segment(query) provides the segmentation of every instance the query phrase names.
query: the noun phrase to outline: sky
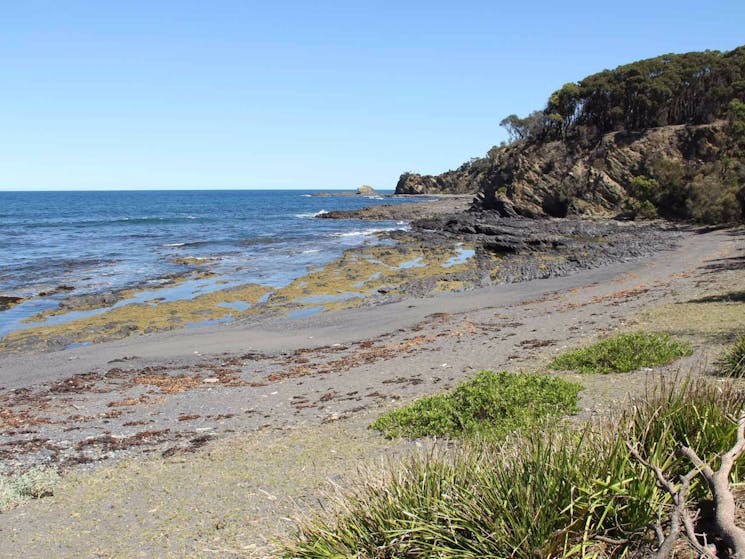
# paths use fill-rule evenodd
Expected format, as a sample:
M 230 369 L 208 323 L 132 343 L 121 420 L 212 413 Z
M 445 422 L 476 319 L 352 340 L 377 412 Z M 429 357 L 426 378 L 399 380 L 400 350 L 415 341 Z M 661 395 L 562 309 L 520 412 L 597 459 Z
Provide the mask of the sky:
M 531 1 L 322 1 L 129 0 L 125 2 L 0 0 L 0 190 L 185 188 L 352 189 L 362 184 L 391 190 L 402 172 L 438 173 L 456 167 L 507 138 L 499 120 L 512 113 L 522 116 L 543 107 L 552 90 L 606 68 L 665 53 L 731 49 L 745 43 L 745 4 L 742 0 L 585 2 Z

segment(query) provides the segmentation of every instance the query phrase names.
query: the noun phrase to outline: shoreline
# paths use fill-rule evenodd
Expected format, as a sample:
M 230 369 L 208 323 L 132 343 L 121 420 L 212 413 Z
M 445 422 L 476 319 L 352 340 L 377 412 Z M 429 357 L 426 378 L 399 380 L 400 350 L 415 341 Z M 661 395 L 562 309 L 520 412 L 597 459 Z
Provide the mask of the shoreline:
M 120 340 L 76 350 L 0 357 L 0 404 L 17 427 L 5 429 L 0 448 L 7 465 L 62 464 L 70 479 L 60 496 L 33 502 L 4 514 L 7 532 L 31 522 L 30 532 L 15 535 L 17 545 L 44 550 L 42 524 L 59 533 L 66 525 L 53 504 L 89 509 L 123 529 L 111 514 L 98 508 L 120 484 L 115 475 L 173 476 L 187 470 L 210 476 L 228 471 L 236 459 L 249 478 L 273 461 L 262 449 L 277 447 L 277 455 L 293 460 L 292 448 L 307 448 L 315 472 L 302 488 L 288 487 L 285 481 L 295 466 L 288 463 L 249 482 L 253 490 L 220 497 L 225 506 L 236 506 L 234 499 L 248 499 L 241 511 L 261 518 L 255 525 L 231 524 L 243 543 L 263 542 L 293 526 L 286 516 L 297 510 L 296 498 L 312 507 L 316 485 L 331 475 L 349 483 L 357 460 L 374 456 L 407 454 L 418 446 L 406 441 L 385 442 L 366 428 L 378 414 L 422 395 L 442 391 L 483 369 L 540 370 L 556 352 L 595 339 L 603 333 L 655 325 L 655 329 L 690 338 L 691 316 L 700 315 L 696 300 L 722 300 L 721 329 L 745 327 L 741 302 L 728 303 L 720 295 L 743 283 L 743 230 L 721 230 L 689 235 L 679 249 L 567 276 L 485 288 L 447 296 L 411 298 L 387 305 L 342 310 L 292 321 L 269 319 L 258 325 L 237 324 Z M 642 390 L 650 373 L 589 376 L 555 373 L 583 384 L 578 420 L 606 412 L 622 402 L 629 391 Z M 704 369 L 722 335 L 692 338 L 697 354 L 685 366 Z M 64 536 L 72 556 L 86 556 L 86 541 L 72 534 Z M 101 478 L 107 480 L 99 496 L 67 498 Z M 150 488 L 133 489 L 144 514 L 159 481 Z M 116 532 L 106 546 L 143 545 L 136 534 L 122 540 Z M 170 519 L 156 516 L 155 530 L 168 530 Z M 179 556 L 199 556 L 209 544 L 205 539 L 200 550 Z M 174 541 L 191 547 L 193 540 L 180 540 L 172 526 Z M 227 449 L 250 447 L 238 458 Z M 180 487 L 189 498 L 198 498 L 191 487 Z M 132 519 L 132 529 L 149 531 Z M 199 514 L 179 509 L 186 518 Z M 91 513 L 81 511 L 83 524 Z
M 218 205 L 204 193 L 196 197 L 167 193 L 153 197 L 142 193 L 114 193 L 95 200 L 92 208 L 81 210 L 80 197 L 60 198 L 71 206 L 64 217 L 46 214 L 40 199 L 18 200 L 9 208 L 18 214 L 7 222 L 5 241 L 18 236 L 18 247 L 10 253 L 0 286 L 0 338 L 13 331 L 40 324 L 46 317 L 60 323 L 71 312 L 87 312 L 135 302 L 185 300 L 212 291 L 249 283 L 280 287 L 306 272 L 307 268 L 339 256 L 343 249 L 368 243 L 373 237 L 371 227 L 360 221 L 324 223 L 310 218 L 320 211 L 383 204 L 409 204 L 418 199 L 368 199 L 363 196 L 340 197 L 340 193 L 331 193 L 328 202 L 293 190 L 275 193 L 227 193 L 220 199 L 229 203 Z M 30 228 L 28 214 L 45 215 L 41 222 Z M 279 205 L 279 213 L 260 210 L 274 203 Z M 379 230 L 399 227 L 394 222 L 375 226 Z
M 157 289 L 141 292 L 127 290 L 111 298 L 113 304 L 105 307 L 90 303 L 90 298 L 73 296 L 63 309 L 49 311 L 0 339 L 0 353 L 28 353 L 76 348 L 120 339 L 145 337 L 164 331 L 198 330 L 213 325 L 228 328 L 235 323 L 261 323 L 274 319 L 294 321 L 333 311 L 391 304 L 408 298 L 457 293 L 498 285 L 520 283 L 528 280 L 567 276 L 579 271 L 632 260 L 675 248 L 682 240 L 693 235 L 695 230 L 665 223 L 623 223 L 574 219 L 558 220 L 533 220 L 522 218 L 500 218 L 488 213 L 451 212 L 455 198 L 444 205 L 435 202 L 434 211 L 418 211 L 420 218 L 411 222 L 409 230 L 380 233 L 376 242 L 345 250 L 340 257 L 309 269 L 282 287 L 258 284 L 217 285 L 194 292 L 194 282 L 186 282 L 162 292 Z M 177 289 L 185 297 L 170 298 L 168 290 Z M 201 269 L 200 274 L 210 276 L 210 269 Z
M 182 329 L 217 321 L 234 321 L 248 316 L 261 318 L 278 314 L 301 315 L 314 312 L 301 300 L 303 295 L 326 299 L 318 310 L 333 308 L 334 293 L 327 290 L 298 289 L 303 279 L 321 267 L 334 263 L 344 265 L 345 254 L 362 254 L 367 247 L 395 243 L 384 238 L 389 228 L 373 229 L 361 234 L 376 236 L 375 242 L 366 241 L 358 247 L 345 250 L 340 256 L 309 265 L 303 274 L 292 276 L 284 284 L 240 283 L 234 278 L 224 278 L 213 266 L 219 266 L 220 257 L 172 257 L 170 261 L 185 268 L 179 272 L 153 278 L 142 278 L 137 283 L 117 289 L 82 294 L 72 285 L 62 285 L 26 298 L 2 297 L 0 301 L 4 306 L 0 310 L 7 321 L 5 328 L 0 328 L 0 352 L 59 350 L 67 347 L 162 330 Z M 376 217 L 368 219 L 355 214 L 360 210 L 350 210 L 346 219 L 398 222 L 409 221 L 418 215 L 436 215 L 430 212 L 398 210 L 398 206 L 428 205 L 434 201 L 430 197 L 406 196 L 417 201 L 407 204 L 386 204 L 383 211 L 395 216 L 388 219 Z M 452 200 L 437 201 L 437 213 L 460 210 L 458 203 Z M 57 306 L 45 305 L 42 297 L 57 296 Z M 84 328 L 92 333 L 86 336 L 76 335 Z M 373 204 L 364 207 L 362 213 L 378 206 Z M 121 328 L 110 328 L 109 324 L 121 324 Z M 106 315 L 100 321 L 94 318 L 100 314 Z M 346 291 L 353 293 L 352 286 L 346 286 Z M 273 301 L 267 301 L 270 295 L 274 296 Z M 350 191 L 349 196 L 360 197 Z M 375 288 L 365 295 L 374 294 Z M 405 258 L 399 264 L 407 264 Z M 343 237 L 349 233 L 339 233 Z
M 692 261 L 701 259 L 724 244 L 733 246 L 736 242 L 728 238 L 726 232 L 716 231 L 688 236 L 683 247 L 647 257 L 577 272 L 570 275 L 479 288 L 450 294 L 403 298 L 387 303 L 332 311 L 303 318 L 288 319 L 267 317 L 257 321 L 245 321 L 131 337 L 66 350 L 30 353 L 7 353 L 0 355 L 0 395 L 6 397 L 13 391 L 60 381 L 81 374 L 104 375 L 111 368 L 144 368 L 162 365 L 171 372 L 183 372 L 193 366 L 209 368 L 241 354 L 262 356 L 288 355 L 314 348 L 333 348 L 337 344 L 347 345 L 362 344 L 369 340 L 403 336 L 402 332 L 424 328 L 423 323 L 438 323 L 442 315 L 452 316 L 483 312 L 487 309 L 519 308 L 527 301 L 551 300 L 585 291 L 607 292 L 616 286 L 629 283 L 649 285 L 644 292 L 652 290 L 652 286 L 665 284 L 664 278 L 690 272 Z M 655 279 L 644 280 L 654 270 Z

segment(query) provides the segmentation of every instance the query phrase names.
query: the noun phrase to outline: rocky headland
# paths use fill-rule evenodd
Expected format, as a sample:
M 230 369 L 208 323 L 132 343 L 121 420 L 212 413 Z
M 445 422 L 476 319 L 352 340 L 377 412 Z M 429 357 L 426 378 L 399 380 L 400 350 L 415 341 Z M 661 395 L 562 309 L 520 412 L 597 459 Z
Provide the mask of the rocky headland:
M 595 144 L 584 147 L 560 140 L 546 142 L 520 143 L 493 150 L 489 156 L 438 176 L 403 174 L 395 192 L 399 194 L 437 194 L 445 192 L 470 192 L 474 193 L 473 208 L 491 210 L 505 217 L 563 217 L 574 216 L 630 219 L 636 217 L 644 200 L 644 181 L 655 181 L 658 186 L 677 177 L 682 181 L 686 175 L 691 182 L 697 176 L 705 177 L 713 171 L 707 169 L 726 155 L 728 139 L 726 121 L 703 125 L 680 125 L 660 127 L 636 133 L 614 132 L 606 134 Z M 704 205 L 707 200 L 689 200 L 690 211 L 697 212 L 695 204 Z M 657 208 L 649 208 L 656 214 Z
M 745 106 L 741 82 L 745 73 L 745 46 L 729 52 L 711 51 L 661 56 L 606 70 L 575 83 L 568 83 L 551 95 L 545 107 L 523 118 L 511 115 L 500 123 L 510 132 L 511 142 L 492 147 L 484 157 L 473 159 L 456 169 L 435 176 L 404 173 L 397 183 L 396 194 L 474 193 L 473 209 L 493 211 L 503 217 L 587 217 L 641 219 L 660 217 L 712 224 L 742 222 L 745 218 Z

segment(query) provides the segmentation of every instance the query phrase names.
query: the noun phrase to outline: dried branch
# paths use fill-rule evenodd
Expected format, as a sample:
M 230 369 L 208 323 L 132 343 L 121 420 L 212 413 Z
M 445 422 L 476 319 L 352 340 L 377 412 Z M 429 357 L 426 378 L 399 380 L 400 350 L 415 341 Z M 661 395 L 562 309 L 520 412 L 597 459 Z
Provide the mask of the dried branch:
M 635 446 L 627 443 L 628 448 L 633 458 L 647 468 L 654 472 L 658 487 L 664 490 L 671 496 L 673 508 L 669 516 L 669 528 L 666 536 L 660 522 L 653 527 L 658 538 L 659 545 L 655 555 L 655 559 L 667 559 L 672 556 L 675 545 L 683 532 L 689 545 L 693 549 L 702 557 L 716 559 L 717 555 L 707 548 L 701 545 L 696 536 L 692 519 L 686 505 L 687 493 L 691 482 L 698 472 L 698 466 L 680 477 L 680 482 L 678 486 L 667 478 L 661 468 L 643 458 Z
M 725 542 L 733 550 L 735 559 L 745 559 L 745 531 L 735 523 L 736 503 L 729 482 L 729 477 L 735 462 L 745 450 L 745 414 L 735 421 L 737 425 L 737 438 L 735 443 L 729 451 L 722 455 L 719 469 L 715 472 L 708 463 L 704 462 L 692 448 L 682 445 L 679 449 L 679 453 L 689 459 L 700 472 L 708 484 L 714 500 L 715 512 L 715 520 L 717 529 Z

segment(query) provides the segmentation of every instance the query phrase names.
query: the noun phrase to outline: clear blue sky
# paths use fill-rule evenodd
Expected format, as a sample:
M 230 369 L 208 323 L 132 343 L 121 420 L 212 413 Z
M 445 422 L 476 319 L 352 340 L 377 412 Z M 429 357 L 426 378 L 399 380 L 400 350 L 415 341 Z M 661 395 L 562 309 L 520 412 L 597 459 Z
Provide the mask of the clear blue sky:
M 363 183 L 392 189 L 401 171 L 441 172 L 483 153 L 506 137 L 498 122 L 509 113 L 524 115 L 542 106 L 553 89 L 597 71 L 661 53 L 711 49 L 728 50 L 745 43 L 745 4 L 742 0 L 585 2 L 526 1 L 377 1 L 357 2 L 186 1 L 129 0 L 125 2 L 5 0 L 0 4 L 0 189 L 227 188 L 353 188 Z

